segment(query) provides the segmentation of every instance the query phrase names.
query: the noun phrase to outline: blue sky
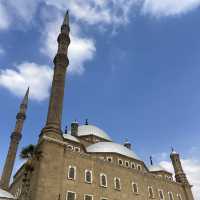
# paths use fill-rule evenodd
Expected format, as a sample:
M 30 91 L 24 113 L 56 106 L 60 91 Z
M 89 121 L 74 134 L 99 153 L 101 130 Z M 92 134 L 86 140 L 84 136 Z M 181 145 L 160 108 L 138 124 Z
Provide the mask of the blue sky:
M 28 1 L 22 0 L 17 0 L 15 4 L 10 0 L 5 1 L 0 0 L 0 103 L 1 107 L 0 124 L 1 137 L 0 142 L 1 157 L 0 162 L 0 172 L 8 148 L 9 138 L 15 123 L 15 117 L 21 100 L 29 84 L 31 96 L 20 148 L 30 143 L 36 143 L 40 132 L 45 123 L 48 104 L 48 97 L 52 74 L 52 60 L 57 48 L 56 39 L 65 10 L 70 8 L 71 34 L 71 43 L 69 51 L 70 65 L 68 72 L 65 93 L 63 120 L 63 128 L 76 118 L 82 124 L 87 117 L 90 123 L 96 125 L 106 131 L 116 142 L 123 143 L 126 137 L 131 141 L 134 151 L 148 164 L 149 156 L 153 155 L 155 162 L 160 163 L 170 170 L 169 155 L 171 146 L 175 147 L 182 155 L 184 167 L 188 173 L 191 181 L 196 184 L 194 190 L 197 200 L 200 187 L 200 162 L 199 158 L 200 122 L 200 78 L 200 27 L 198 26 L 200 17 L 200 0 L 187 1 L 161 0 L 121 0 L 117 3 L 113 0 L 108 2 L 97 0 L 74 1 L 32 0 Z M 22 162 L 18 160 L 16 166 Z

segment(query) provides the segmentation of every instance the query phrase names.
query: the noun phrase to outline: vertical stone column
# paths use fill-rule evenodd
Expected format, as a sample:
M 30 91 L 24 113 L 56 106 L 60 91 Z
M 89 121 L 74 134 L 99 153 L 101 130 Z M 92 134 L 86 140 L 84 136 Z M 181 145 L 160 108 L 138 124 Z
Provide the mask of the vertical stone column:
M 31 187 L 31 199 L 36 200 L 41 200 L 58 199 L 58 198 L 65 199 L 59 196 L 62 194 L 62 188 L 64 161 L 64 150 L 62 133 L 61 128 L 62 115 L 65 83 L 67 67 L 69 63 L 67 55 L 68 55 L 68 47 L 70 43 L 70 39 L 69 34 L 70 30 L 69 23 L 69 16 L 67 11 L 65 17 L 61 27 L 61 31 L 59 35 L 57 40 L 58 44 L 58 50 L 56 55 L 54 59 L 54 72 L 49 103 L 49 106 L 46 124 L 41 133 L 38 144 L 38 148 L 42 153 L 41 159 L 34 164 L 33 178 L 30 183 Z
M 24 121 L 26 117 L 26 112 L 28 103 L 29 87 L 20 106 L 20 110 L 16 117 L 16 123 L 15 128 L 12 134 L 11 135 L 11 139 L 10 143 L 9 148 L 6 159 L 0 183 L 0 188 L 5 189 L 3 190 L 8 190 L 9 186 L 10 180 L 12 173 L 17 152 L 18 146 L 22 136 L 22 132 Z
M 56 55 L 54 59 L 54 72 L 51 90 L 48 113 L 47 118 L 46 125 L 42 131 L 42 134 L 51 134 L 51 135 L 55 133 L 60 134 L 61 132 L 61 126 L 62 116 L 63 104 L 64 92 L 65 84 L 66 70 L 69 63 L 67 55 L 68 55 L 68 47 L 70 43 L 70 39 L 69 34 L 70 30 L 69 25 L 69 16 L 67 11 L 63 23 L 61 27 L 61 31 L 59 35 L 57 40 L 58 44 L 58 50 Z
M 179 154 L 173 150 L 172 149 L 172 153 L 170 155 L 171 160 L 173 165 L 175 174 L 176 182 L 182 183 L 187 199 L 188 200 L 194 200 L 194 199 L 191 188 L 192 187 L 189 183 L 185 173 L 184 174 L 184 170 L 183 170 Z

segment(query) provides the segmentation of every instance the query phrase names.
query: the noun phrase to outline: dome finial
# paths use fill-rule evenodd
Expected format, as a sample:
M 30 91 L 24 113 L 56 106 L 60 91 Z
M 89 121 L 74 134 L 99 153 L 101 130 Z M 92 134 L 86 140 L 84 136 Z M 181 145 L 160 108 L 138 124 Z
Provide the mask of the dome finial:
M 129 149 L 131 149 L 131 144 L 128 139 L 129 138 L 125 138 L 124 146 L 128 148 Z
M 85 125 L 88 125 L 88 119 L 85 120 Z
M 153 165 L 153 159 L 151 155 L 150 157 L 150 163 L 152 167 Z
M 68 126 L 66 126 L 65 129 L 65 134 L 67 134 L 68 130 Z

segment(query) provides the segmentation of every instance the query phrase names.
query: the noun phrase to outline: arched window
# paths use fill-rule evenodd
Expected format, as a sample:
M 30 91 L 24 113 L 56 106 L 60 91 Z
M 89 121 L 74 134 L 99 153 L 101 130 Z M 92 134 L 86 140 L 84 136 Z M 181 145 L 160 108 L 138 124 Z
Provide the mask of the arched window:
M 123 164 L 123 160 L 119 159 L 118 158 L 118 163 L 121 167 Z
M 85 170 L 85 182 L 88 183 L 92 183 L 92 171 L 90 170 Z
M 76 167 L 72 166 L 69 166 L 68 171 L 68 179 L 75 180 L 76 178 Z
M 131 164 L 131 168 L 135 169 L 135 163 L 132 162 Z
M 168 192 L 169 200 L 174 200 L 174 198 L 172 192 Z
M 141 165 L 137 165 L 137 168 L 140 172 L 142 169 Z
M 128 167 L 129 167 L 129 161 L 125 161 L 125 166 Z
M 100 186 L 105 187 L 107 187 L 107 176 L 104 174 L 100 174 Z
M 132 183 L 132 189 L 134 193 L 138 193 L 138 185 L 136 183 Z
M 152 187 L 148 187 L 149 197 L 150 198 L 154 198 L 153 188 Z
M 121 190 L 121 186 L 120 179 L 118 178 L 114 178 L 114 185 L 116 190 Z

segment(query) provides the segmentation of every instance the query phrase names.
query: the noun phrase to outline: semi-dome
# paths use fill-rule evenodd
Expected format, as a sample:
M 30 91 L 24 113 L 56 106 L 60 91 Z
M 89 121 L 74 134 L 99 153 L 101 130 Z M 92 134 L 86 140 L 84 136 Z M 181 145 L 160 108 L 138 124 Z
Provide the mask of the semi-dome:
M 2 189 L 0 189 L 0 200 L 4 200 L 15 199 L 14 196 L 10 193 Z
M 93 144 L 87 147 L 87 152 L 92 153 L 116 153 L 122 155 L 139 160 L 141 159 L 131 150 L 126 147 L 123 146 L 123 145 L 111 142 L 98 142 L 100 143 Z
M 80 141 L 75 137 L 70 134 L 63 134 L 63 136 L 64 138 L 75 142 L 80 143 Z
M 78 128 L 78 136 L 83 136 L 92 135 L 96 136 L 100 138 L 102 138 L 109 141 L 112 141 L 110 137 L 105 132 L 99 128 L 93 125 L 80 125 Z

